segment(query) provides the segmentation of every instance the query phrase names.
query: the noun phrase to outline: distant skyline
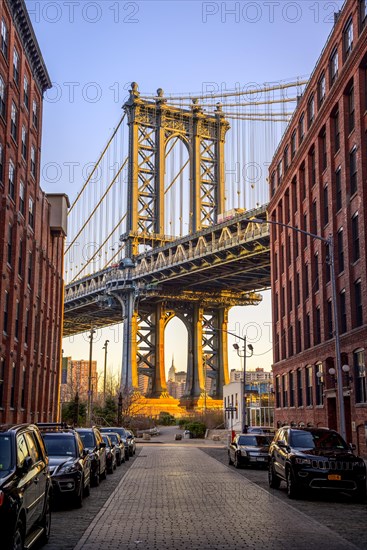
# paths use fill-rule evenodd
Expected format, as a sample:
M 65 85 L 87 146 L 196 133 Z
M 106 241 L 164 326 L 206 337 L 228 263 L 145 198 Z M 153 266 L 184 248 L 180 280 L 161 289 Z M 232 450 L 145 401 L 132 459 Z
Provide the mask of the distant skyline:
M 302 77 L 311 73 L 332 27 L 333 13 L 341 8 L 343 1 L 261 2 L 241 2 L 157 1 L 129 2 L 104 0 L 100 2 L 25 1 L 54 87 L 46 93 L 44 104 L 41 186 L 47 192 L 66 192 L 73 201 L 85 178 L 86 166 L 95 161 L 121 115 L 121 108 L 132 81 L 137 81 L 142 92 L 153 93 L 161 86 L 167 93 L 197 92 L 204 89 L 226 89 Z M 247 363 L 248 368 L 270 367 L 272 360 L 270 292 L 266 292 L 261 305 L 231 309 L 228 330 L 247 336 L 255 351 L 254 355 Z M 108 365 L 116 371 L 121 367 L 122 326 L 107 329 L 98 334 L 93 350 L 93 359 L 97 359 L 99 372 L 103 369 L 104 353 L 102 349 L 105 340 L 110 339 Z M 186 336 L 182 330 L 177 330 L 177 320 L 172 320 L 166 329 L 166 371 L 170 366 L 173 353 L 177 370 L 186 370 L 185 354 L 176 352 L 183 347 Z M 76 359 L 87 359 L 89 354 L 89 340 L 80 336 L 74 339 L 63 339 L 64 353 Z M 233 341 L 229 340 L 229 368 L 240 368 L 240 360 L 232 348 Z

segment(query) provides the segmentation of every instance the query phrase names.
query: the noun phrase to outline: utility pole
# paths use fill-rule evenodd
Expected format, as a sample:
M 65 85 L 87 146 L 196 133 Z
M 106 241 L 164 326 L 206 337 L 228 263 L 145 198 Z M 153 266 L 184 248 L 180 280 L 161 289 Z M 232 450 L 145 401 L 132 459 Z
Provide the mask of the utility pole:
M 103 389 L 103 401 L 105 405 L 106 399 L 106 379 L 107 361 L 107 351 L 109 340 L 106 340 L 104 345 L 102 349 L 106 350 L 105 351 L 104 364 L 104 370 Z
M 97 332 L 92 328 L 91 328 L 89 337 L 90 341 L 89 348 L 89 360 L 88 383 L 88 392 L 87 415 L 87 425 L 90 426 L 91 424 L 91 416 L 92 410 L 91 412 L 92 404 L 92 357 L 93 339 L 93 335 Z

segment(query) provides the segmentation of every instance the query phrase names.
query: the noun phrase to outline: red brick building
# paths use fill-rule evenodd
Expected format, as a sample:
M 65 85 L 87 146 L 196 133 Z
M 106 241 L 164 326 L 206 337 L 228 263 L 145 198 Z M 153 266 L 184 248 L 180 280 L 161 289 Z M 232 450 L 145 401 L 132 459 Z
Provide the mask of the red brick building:
M 23 0 L 1 0 L 0 5 L 0 264 L 1 268 L 0 289 L 0 422 L 43 421 L 55 419 L 58 411 L 58 399 L 60 368 L 63 292 L 62 267 L 67 199 L 64 195 L 45 195 L 39 185 L 43 92 L 52 86 Z
M 77 393 L 80 401 L 86 403 L 88 400 L 89 374 L 89 360 L 74 360 L 70 357 L 63 357 L 62 364 L 61 389 L 61 403 L 69 402 L 74 400 Z M 91 366 L 91 381 L 92 401 L 97 399 L 98 395 L 98 386 L 97 361 L 92 361 Z
M 367 381 L 366 370 L 367 336 L 367 269 L 366 250 L 367 214 L 367 0 L 346 0 L 342 10 L 335 17 L 335 24 L 271 164 L 269 219 L 299 228 L 326 238 L 333 234 L 340 337 L 347 439 L 355 443 L 359 452 L 367 456 Z M 281 423 L 300 422 L 339 428 L 336 379 L 329 371 L 335 364 L 333 303 L 328 249 L 325 243 L 273 223 L 271 227 L 274 358 L 274 386 L 276 397 L 275 420 Z

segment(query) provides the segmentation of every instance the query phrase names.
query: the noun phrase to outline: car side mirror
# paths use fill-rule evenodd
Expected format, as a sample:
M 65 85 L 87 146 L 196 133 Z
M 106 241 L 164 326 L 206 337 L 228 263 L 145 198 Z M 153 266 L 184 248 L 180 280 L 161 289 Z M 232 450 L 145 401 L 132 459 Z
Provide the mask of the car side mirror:
M 33 459 L 29 456 L 27 457 L 26 457 L 23 463 L 22 468 L 23 472 L 26 473 L 30 471 L 32 467 L 33 463 Z
M 237 447 L 237 443 L 236 442 L 232 442 L 232 445 L 236 447 Z
M 286 442 L 283 440 L 279 440 L 278 442 L 278 446 L 281 448 L 286 448 L 287 446 Z

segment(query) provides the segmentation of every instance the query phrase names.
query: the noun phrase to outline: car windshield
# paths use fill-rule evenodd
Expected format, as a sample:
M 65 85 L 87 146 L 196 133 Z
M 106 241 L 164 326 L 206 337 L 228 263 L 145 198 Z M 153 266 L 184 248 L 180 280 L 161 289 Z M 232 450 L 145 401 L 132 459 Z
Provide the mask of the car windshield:
M 61 434 L 43 434 L 43 439 L 45 443 L 48 456 L 65 456 L 76 457 L 76 447 L 74 437 Z
M 120 427 L 115 428 L 111 427 L 112 428 L 101 428 L 100 432 L 107 433 L 114 432 L 118 433 L 121 437 L 126 439 L 126 432 L 124 428 L 120 428 Z
M 331 449 L 329 450 L 340 449 L 347 450 L 348 446 L 338 433 L 330 431 L 317 431 L 319 430 L 311 431 L 295 430 L 291 432 L 290 441 L 290 445 L 295 448 L 312 449 Z
M 93 434 L 90 432 L 78 432 L 82 440 L 83 444 L 85 448 L 90 448 L 90 449 L 95 447 L 95 444 Z
M 5 476 L 15 467 L 12 463 L 11 440 L 10 436 L 2 434 L 0 436 L 0 478 Z
M 110 439 L 113 443 L 118 443 L 118 436 L 115 434 L 110 433 L 109 435 Z
M 108 436 L 104 434 L 102 434 L 102 438 L 104 442 L 105 442 L 107 446 L 110 446 L 110 443 L 109 436 Z
M 258 447 L 270 445 L 272 438 L 271 436 L 257 435 L 243 435 L 239 437 L 238 443 L 239 445 L 250 446 Z

